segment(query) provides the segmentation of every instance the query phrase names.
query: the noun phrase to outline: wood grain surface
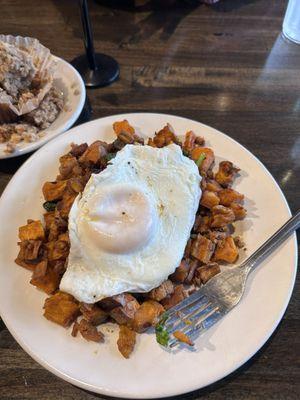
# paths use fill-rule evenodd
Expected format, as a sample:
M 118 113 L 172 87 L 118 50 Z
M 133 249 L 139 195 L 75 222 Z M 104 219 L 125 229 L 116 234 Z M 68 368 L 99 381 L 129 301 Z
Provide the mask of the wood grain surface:
M 121 66 L 121 78 L 109 87 L 88 91 L 92 114 L 88 102 L 79 122 L 117 113 L 143 111 L 170 113 L 194 119 L 219 129 L 243 144 L 261 160 L 272 173 L 286 196 L 292 211 L 297 211 L 300 201 L 300 47 L 281 38 L 282 22 L 287 0 L 224 0 L 212 7 L 201 5 L 196 1 L 177 1 L 173 6 L 163 7 L 163 2 L 149 2 L 135 10 L 129 7 L 127 1 L 89 1 L 94 31 L 96 50 L 116 57 Z M 282 322 L 266 345 L 245 365 L 229 377 L 204 389 L 179 397 L 183 399 L 231 399 L 269 399 L 284 400 L 300 398 L 299 277 L 292 298 Z M 55 54 L 69 61 L 84 51 L 77 2 L 72 0 L 0 0 L 0 33 L 36 37 Z M 38 400 L 67 399 L 97 399 L 102 397 L 79 389 L 57 378 L 31 359 L 14 340 L 4 324 L 0 321 L 0 399 L 34 399 Z M 0 194 L 14 173 L 28 156 L 0 162 Z

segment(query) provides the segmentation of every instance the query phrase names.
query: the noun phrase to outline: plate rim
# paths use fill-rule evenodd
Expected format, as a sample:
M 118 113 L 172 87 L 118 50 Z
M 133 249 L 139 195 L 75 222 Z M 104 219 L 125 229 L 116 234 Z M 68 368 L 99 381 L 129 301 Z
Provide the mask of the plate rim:
M 80 100 L 77 107 L 68 120 L 58 128 L 56 133 L 51 138 L 47 137 L 47 132 L 41 139 L 34 142 L 30 143 L 26 147 L 19 149 L 14 153 L 0 154 L 0 160 L 4 160 L 22 156 L 29 153 L 39 149 L 52 140 L 56 138 L 70 129 L 72 129 L 72 125 L 75 123 L 83 109 L 86 98 L 86 90 L 85 85 L 82 78 L 77 70 L 67 61 L 60 57 L 53 55 L 54 60 L 66 65 L 73 73 L 76 77 L 76 81 L 80 86 L 79 88 L 80 92 L 79 96 Z
M 294 255 L 293 275 L 290 283 L 289 290 L 286 297 L 285 302 L 278 316 L 271 329 L 262 338 L 259 345 L 256 349 L 241 360 L 239 364 L 235 364 L 229 371 L 221 373 L 207 382 L 205 386 L 190 385 L 189 389 L 169 391 L 168 394 L 158 394 L 137 396 L 125 391 L 120 391 L 116 392 L 106 388 L 86 383 L 63 372 L 51 365 L 41 357 L 31 351 L 29 346 L 23 342 L 3 316 L 0 303 L 0 314 L 6 326 L 14 338 L 24 350 L 28 354 L 39 364 L 58 377 L 82 389 L 107 396 L 132 399 L 154 399 L 186 394 L 206 387 L 224 378 L 237 370 L 254 356 L 268 340 L 277 328 L 286 310 L 292 295 L 295 283 L 297 271 L 297 259 L 298 255 L 297 238 L 296 233 L 290 236 L 290 240 L 293 239 Z M 52 142 L 60 140 L 71 131 L 77 129 L 81 129 L 88 125 L 97 124 L 97 121 L 114 118 L 126 118 L 130 119 L 130 116 L 146 114 L 154 116 L 160 116 L 174 118 L 191 121 L 213 130 L 220 135 L 235 144 L 243 148 L 259 165 L 271 179 L 285 206 L 288 214 L 291 216 L 290 208 L 283 192 L 273 176 L 260 160 L 254 154 L 235 139 L 213 127 L 193 119 L 166 113 L 140 112 L 134 112 L 132 113 L 120 113 L 98 118 L 72 128 L 58 135 L 50 140 L 35 152 L 24 162 L 11 179 L 5 188 L 0 198 L 0 210 L 6 194 L 14 184 L 16 178 L 25 165 L 26 168 L 46 148 L 50 147 Z

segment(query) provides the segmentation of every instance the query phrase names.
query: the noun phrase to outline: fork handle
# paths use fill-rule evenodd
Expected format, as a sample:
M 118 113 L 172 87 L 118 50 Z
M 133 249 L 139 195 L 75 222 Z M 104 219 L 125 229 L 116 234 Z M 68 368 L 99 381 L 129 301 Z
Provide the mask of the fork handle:
M 300 210 L 298 210 L 294 216 L 293 216 L 277 231 L 261 246 L 243 263 L 242 263 L 241 267 L 245 267 L 249 272 L 255 268 L 259 264 L 290 236 L 290 235 L 300 227 Z

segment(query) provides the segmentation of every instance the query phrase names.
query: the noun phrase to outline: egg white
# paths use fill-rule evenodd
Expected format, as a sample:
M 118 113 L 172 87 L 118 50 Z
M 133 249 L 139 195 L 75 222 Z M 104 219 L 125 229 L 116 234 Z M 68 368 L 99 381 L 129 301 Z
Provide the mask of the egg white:
M 148 146 L 127 145 L 118 153 L 105 170 L 98 174 L 93 174 L 87 184 L 82 194 L 76 198 L 69 215 L 69 235 L 71 244 L 67 268 L 60 285 L 61 290 L 71 294 L 80 301 L 88 303 L 93 303 L 107 297 L 125 292 L 147 292 L 161 284 L 178 266 L 183 256 L 185 247 L 193 225 L 201 194 L 200 183 L 201 179 L 196 163 L 183 155 L 181 148 L 173 143 L 166 147 L 159 149 Z M 85 235 L 83 221 L 94 210 L 88 210 L 87 205 L 96 193 L 104 192 L 114 185 L 132 185 L 140 190 L 147 198 L 156 211 L 157 221 L 152 237 L 144 246 L 126 254 L 115 254 L 104 250 L 98 246 Z

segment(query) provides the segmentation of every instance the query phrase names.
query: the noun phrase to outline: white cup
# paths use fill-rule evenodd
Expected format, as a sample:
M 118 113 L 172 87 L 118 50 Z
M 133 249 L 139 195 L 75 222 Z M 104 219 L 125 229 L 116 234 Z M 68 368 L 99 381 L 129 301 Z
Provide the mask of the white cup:
M 283 24 L 283 33 L 285 37 L 294 42 L 298 44 L 300 44 L 300 0 L 289 0 L 289 1 L 284 19 Z

